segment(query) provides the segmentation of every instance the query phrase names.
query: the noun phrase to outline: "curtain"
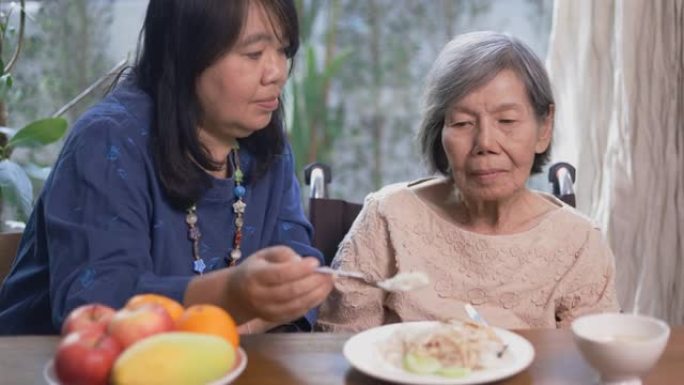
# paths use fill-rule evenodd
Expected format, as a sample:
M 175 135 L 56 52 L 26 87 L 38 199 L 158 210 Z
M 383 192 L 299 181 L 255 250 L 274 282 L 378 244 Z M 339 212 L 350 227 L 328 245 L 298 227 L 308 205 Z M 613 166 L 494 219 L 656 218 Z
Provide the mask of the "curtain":
M 652 315 L 677 324 L 684 323 L 684 174 L 684 0 L 633 1 L 605 0 L 556 0 L 547 64 L 556 96 L 557 110 L 554 140 L 554 161 L 566 159 L 577 166 L 576 192 L 578 207 L 602 228 L 616 256 L 618 297 L 625 311 Z

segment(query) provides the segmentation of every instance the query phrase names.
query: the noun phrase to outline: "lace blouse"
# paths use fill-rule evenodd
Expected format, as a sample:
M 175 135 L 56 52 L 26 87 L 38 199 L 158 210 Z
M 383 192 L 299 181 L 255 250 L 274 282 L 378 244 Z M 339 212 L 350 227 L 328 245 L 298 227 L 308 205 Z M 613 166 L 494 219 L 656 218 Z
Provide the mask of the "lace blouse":
M 318 327 L 327 331 L 357 331 L 384 324 L 404 321 L 467 318 L 464 308 L 465 303 L 473 304 L 490 324 L 506 328 L 546 328 L 567 327 L 574 318 L 587 313 L 618 310 L 614 282 L 615 276 L 614 257 L 598 228 L 576 211 L 550 195 L 538 193 L 558 207 L 545 214 L 538 224 L 529 230 L 509 235 L 484 235 L 464 230 L 441 216 L 418 197 L 407 183 L 387 187 L 367 197 L 362 211 L 340 246 L 333 262 L 333 268 L 363 272 L 373 279 L 385 279 L 400 272 L 423 271 L 430 277 L 430 285 L 412 292 L 388 293 L 352 280 L 341 278 L 336 280 L 335 288 L 320 310 Z

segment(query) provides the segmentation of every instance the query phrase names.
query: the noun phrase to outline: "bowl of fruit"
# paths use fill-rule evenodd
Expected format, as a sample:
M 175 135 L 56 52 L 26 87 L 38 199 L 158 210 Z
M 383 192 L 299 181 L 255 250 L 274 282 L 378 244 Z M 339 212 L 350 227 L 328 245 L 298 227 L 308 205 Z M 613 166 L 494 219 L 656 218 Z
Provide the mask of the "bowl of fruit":
M 62 336 L 53 359 L 45 365 L 44 376 L 49 385 L 119 385 L 154 384 L 221 385 L 229 384 L 237 378 L 247 366 L 247 356 L 239 344 L 239 336 L 235 322 L 225 310 L 213 305 L 195 305 L 185 308 L 173 299 L 155 294 L 141 294 L 133 297 L 119 310 L 100 304 L 87 304 L 73 310 L 65 320 L 62 330 Z

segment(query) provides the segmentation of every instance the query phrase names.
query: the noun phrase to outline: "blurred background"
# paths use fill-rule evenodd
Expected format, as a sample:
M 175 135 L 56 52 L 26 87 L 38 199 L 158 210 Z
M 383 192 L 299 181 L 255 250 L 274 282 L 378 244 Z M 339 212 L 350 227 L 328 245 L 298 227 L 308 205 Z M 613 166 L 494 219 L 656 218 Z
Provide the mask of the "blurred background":
M 288 86 L 286 99 L 291 140 L 300 170 L 309 162 L 320 161 L 332 165 L 334 178 L 329 190 L 332 196 L 361 202 L 365 194 L 386 184 L 424 176 L 425 170 L 418 155 L 415 139 L 423 79 L 436 55 L 450 37 L 465 31 L 489 29 L 510 33 L 524 40 L 544 59 L 549 39 L 553 0 L 297 0 L 301 16 L 303 45 L 297 59 L 295 76 Z M 49 116 L 67 103 L 122 60 L 133 59 L 147 0 L 46 0 L 26 2 L 30 15 L 21 60 L 13 74 L 15 85 L 7 99 L 9 127 L 19 127 L 39 116 Z M 102 94 L 101 87 L 62 115 L 71 123 Z M 26 160 L 47 167 L 53 162 L 59 143 L 50 150 L 33 151 Z M 546 180 L 539 180 L 538 188 L 547 189 Z M 6 11 L 13 3 L 5 2 Z
M 566 161 L 577 167 L 577 208 L 603 230 L 616 256 L 618 293 L 624 310 L 652 314 L 678 324 L 684 321 L 684 173 L 684 0 L 634 1 L 630 0 L 295 0 L 300 12 L 302 43 L 292 79 L 288 82 L 285 101 L 289 133 L 301 179 L 304 165 L 317 160 L 332 166 L 333 179 L 329 189 L 331 197 L 355 201 L 386 184 L 418 178 L 427 175 L 415 139 L 424 76 L 441 48 L 456 34 L 477 30 L 493 30 L 508 33 L 526 42 L 547 63 L 557 103 L 552 162 Z M 3 223 L 21 226 L 61 146 L 60 136 L 86 108 L 103 96 L 114 71 L 133 59 L 147 0 L 70 0 L 14 1 L 0 0 L 1 54 L 4 71 L 0 76 L 0 173 Z M 44 117 L 66 118 L 65 129 L 33 126 L 34 140 L 15 141 L 17 129 Z M 528 185 L 541 190 L 550 190 L 545 174 L 531 179 Z M 20 189 L 12 182 L 24 172 L 28 177 Z M 21 2 L 27 15 L 21 28 Z M 21 48 L 17 61 L 9 59 Z M 18 197 L 29 197 L 16 205 Z

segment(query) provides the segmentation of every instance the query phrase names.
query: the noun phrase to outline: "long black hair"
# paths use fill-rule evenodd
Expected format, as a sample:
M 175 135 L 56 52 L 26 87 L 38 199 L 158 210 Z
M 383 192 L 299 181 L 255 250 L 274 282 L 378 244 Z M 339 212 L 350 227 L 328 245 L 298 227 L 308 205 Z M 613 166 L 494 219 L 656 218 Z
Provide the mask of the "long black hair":
M 197 126 L 202 114 L 194 83 L 201 73 L 232 48 L 238 39 L 247 15 L 247 10 L 250 2 L 257 1 L 268 11 L 275 25 L 282 29 L 283 40 L 289 41 L 288 56 L 292 60 L 299 46 L 299 25 L 293 0 L 150 0 L 141 34 L 137 62 L 133 70 L 134 77 L 139 87 L 149 94 L 155 103 L 151 131 L 151 145 L 160 180 L 171 203 L 177 208 L 184 209 L 195 203 L 212 184 L 212 179 L 203 169 L 218 170 L 221 165 L 212 160 L 207 150 L 199 141 Z M 238 141 L 242 148 L 246 148 L 256 159 L 249 172 L 251 181 L 263 175 L 284 148 L 283 108 L 281 103 L 266 127 Z

